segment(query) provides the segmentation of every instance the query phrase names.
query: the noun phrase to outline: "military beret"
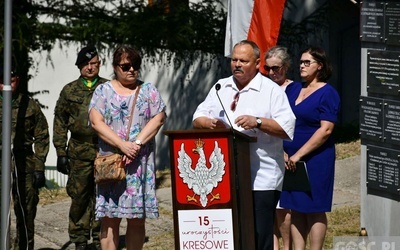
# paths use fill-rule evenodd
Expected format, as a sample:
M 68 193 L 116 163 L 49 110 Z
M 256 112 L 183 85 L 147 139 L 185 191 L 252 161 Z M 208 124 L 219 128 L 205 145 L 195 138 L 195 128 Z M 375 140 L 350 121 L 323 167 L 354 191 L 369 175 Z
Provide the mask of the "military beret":
M 79 66 L 80 65 L 89 61 L 93 58 L 98 55 L 96 48 L 93 46 L 89 46 L 82 48 L 78 54 L 78 56 L 75 65 Z

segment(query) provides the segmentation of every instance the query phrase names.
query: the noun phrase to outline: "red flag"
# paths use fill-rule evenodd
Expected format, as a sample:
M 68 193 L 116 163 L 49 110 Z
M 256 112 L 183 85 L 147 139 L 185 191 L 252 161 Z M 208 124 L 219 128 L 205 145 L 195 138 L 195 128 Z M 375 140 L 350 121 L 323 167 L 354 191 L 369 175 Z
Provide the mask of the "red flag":
M 242 40 L 246 39 L 254 41 L 260 47 L 261 57 L 261 65 L 260 69 L 264 74 L 263 69 L 264 62 L 263 58 L 266 51 L 277 43 L 280 29 L 281 21 L 286 0 L 228 0 L 228 15 L 226 31 L 225 48 L 225 56 L 230 56 L 233 45 Z

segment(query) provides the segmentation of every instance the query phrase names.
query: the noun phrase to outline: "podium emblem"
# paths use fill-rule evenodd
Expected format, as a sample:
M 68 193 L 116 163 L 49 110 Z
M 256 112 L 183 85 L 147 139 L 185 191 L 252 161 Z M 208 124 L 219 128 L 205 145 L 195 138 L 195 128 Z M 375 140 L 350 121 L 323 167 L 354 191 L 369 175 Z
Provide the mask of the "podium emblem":
M 209 202 L 211 203 L 215 200 L 221 199 L 221 194 L 212 192 L 216 188 L 221 181 L 225 173 L 225 165 L 224 156 L 219 146 L 217 141 L 214 141 L 214 148 L 209 157 L 208 160 L 210 167 L 207 166 L 206 155 L 204 149 L 205 141 L 199 139 L 195 141 L 195 148 L 192 149 L 192 153 L 199 155 L 196 165 L 192 169 L 192 159 L 185 150 L 185 144 L 181 143 L 180 149 L 178 153 L 178 164 L 179 176 L 187 186 L 194 193 L 191 195 L 186 195 L 186 199 L 188 203 L 194 203 L 203 207 L 206 207 Z

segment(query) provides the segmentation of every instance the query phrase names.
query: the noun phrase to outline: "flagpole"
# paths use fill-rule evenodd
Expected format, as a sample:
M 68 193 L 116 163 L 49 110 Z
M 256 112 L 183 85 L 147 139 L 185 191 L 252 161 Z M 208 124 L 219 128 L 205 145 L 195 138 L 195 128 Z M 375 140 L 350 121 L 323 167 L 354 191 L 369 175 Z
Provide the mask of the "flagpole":
M 3 117 L 2 126 L 2 152 L 1 187 L 1 250 L 9 250 L 9 236 L 10 214 L 10 203 L 11 163 L 11 101 L 12 97 L 11 80 L 11 52 L 12 48 L 11 44 L 12 38 L 12 0 L 5 0 L 4 11 L 4 51 L 3 60 L 4 66 L 3 83 L 4 85 L 2 94 L 3 98 L 2 113 Z

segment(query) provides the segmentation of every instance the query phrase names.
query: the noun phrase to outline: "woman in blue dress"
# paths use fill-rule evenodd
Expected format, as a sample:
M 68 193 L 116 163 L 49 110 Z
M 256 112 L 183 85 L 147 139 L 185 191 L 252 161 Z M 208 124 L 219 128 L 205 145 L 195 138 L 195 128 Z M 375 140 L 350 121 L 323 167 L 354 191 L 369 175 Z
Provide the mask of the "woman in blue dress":
M 335 147 L 332 134 L 339 110 L 340 100 L 336 90 L 326 82 L 332 74 L 332 67 L 323 49 L 311 47 L 303 51 L 300 62 L 300 73 L 304 83 L 292 83 L 287 87 L 286 92 L 292 109 L 296 117 L 295 135 L 292 142 L 284 141 L 284 149 L 287 154 L 286 168 L 295 171 L 295 164 L 299 161 L 305 161 L 311 185 L 311 192 L 289 191 L 283 191 L 281 195 L 281 206 L 292 210 L 291 225 L 292 237 L 295 249 L 305 249 L 307 236 L 310 235 L 310 249 L 322 249 L 327 228 L 327 220 L 326 213 L 331 211 L 333 192 L 335 157 Z

